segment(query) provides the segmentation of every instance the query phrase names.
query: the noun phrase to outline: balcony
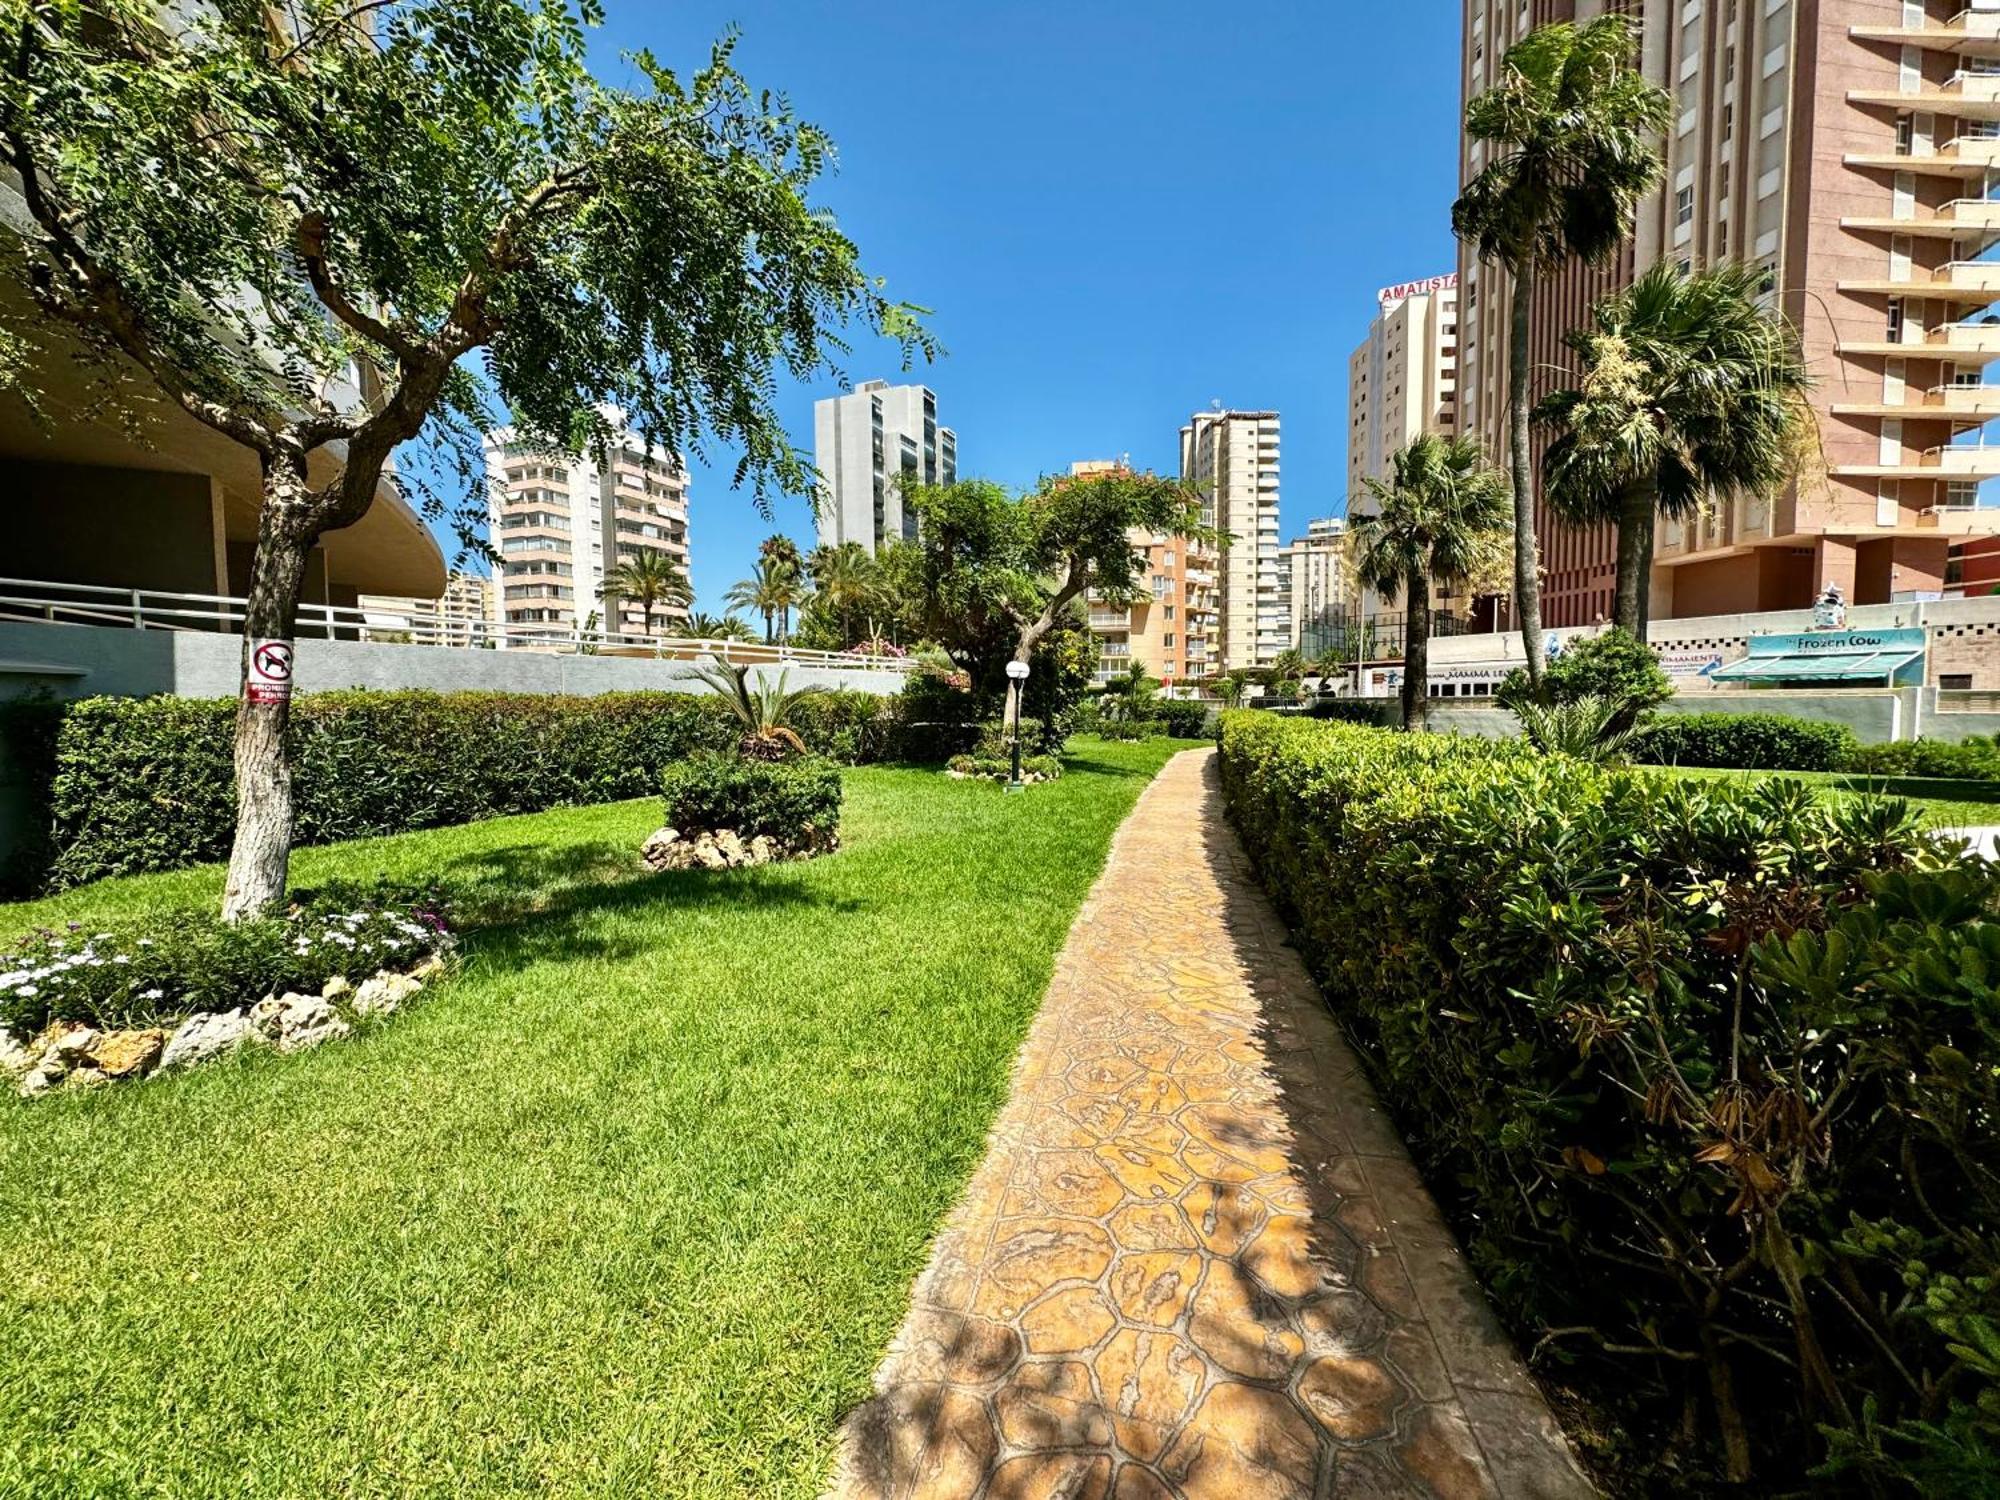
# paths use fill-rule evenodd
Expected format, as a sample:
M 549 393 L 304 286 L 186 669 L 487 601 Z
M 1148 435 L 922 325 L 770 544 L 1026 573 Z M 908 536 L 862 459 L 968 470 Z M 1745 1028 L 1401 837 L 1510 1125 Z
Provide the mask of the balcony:
M 1856 169 L 1909 172 L 1927 176 L 1979 180 L 1986 172 L 2000 167 L 2000 137 L 1961 136 L 1944 143 L 1928 153 L 1889 153 L 1849 152 L 1843 158 L 1844 165 Z
M 1853 40 L 1897 46 L 1910 46 L 1933 52 L 1968 57 L 2000 57 L 2000 11 L 1987 6 L 1963 8 L 1947 19 L 1925 18 L 1920 25 L 1871 24 L 1851 26 L 1848 33 Z
M 1898 417 L 1912 421 L 1949 421 L 1955 424 L 1978 425 L 2000 417 L 2000 386 L 1944 384 L 1925 389 L 1907 389 L 1899 402 L 1835 402 L 1829 408 L 1835 416 L 1876 417 Z
M 1842 228 L 1858 232 L 1906 235 L 1916 238 L 1973 239 L 1983 246 L 2000 238 L 2000 200 L 1967 197 L 1951 200 L 1926 212 L 1920 205 L 1914 206 L 1912 216 L 1874 215 L 1845 216 L 1840 221 Z
M 1939 83 L 1925 82 L 1920 89 L 1860 89 L 1847 91 L 1847 101 L 1852 104 L 1901 110 L 1928 111 L 1969 119 L 2000 119 L 2000 75 L 1961 70 Z
M 1130 610 L 1102 610 L 1092 609 L 1088 619 L 1089 628 L 1095 631 L 1110 630 L 1128 630 L 1130 626 Z
M 1837 282 L 1837 290 L 1849 294 L 1880 295 L 1948 302 L 1966 306 L 1981 306 L 2000 298 L 2000 262 L 1959 260 L 1929 270 L 1915 268 L 1907 280 L 1858 280 Z
M 1837 351 L 1843 355 L 1875 355 L 1914 360 L 1940 359 L 1968 364 L 1981 363 L 2000 357 L 2000 319 L 1943 323 L 1927 330 L 1920 339 L 1884 340 L 1842 340 Z
M 2000 443 L 1954 443 L 1935 446 L 1896 462 L 1833 465 L 1830 471 L 1833 475 L 1847 477 L 1903 478 L 1936 480 L 1953 478 L 1976 479 L 2000 478 Z M 1963 507 L 1945 507 L 1950 510 Z

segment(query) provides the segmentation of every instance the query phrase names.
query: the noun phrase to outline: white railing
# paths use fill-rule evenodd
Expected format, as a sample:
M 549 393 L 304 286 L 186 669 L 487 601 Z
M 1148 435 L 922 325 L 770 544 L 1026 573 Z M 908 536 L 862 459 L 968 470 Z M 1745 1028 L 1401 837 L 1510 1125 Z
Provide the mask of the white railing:
M 524 650 L 553 654 L 602 655 L 687 660 L 709 655 L 731 664 L 768 663 L 906 671 L 912 663 L 903 657 L 806 649 L 784 644 L 650 634 L 635 630 L 587 630 L 556 623 L 509 623 L 433 610 L 407 611 L 300 603 L 294 628 L 295 638 L 438 646 L 462 649 Z M 247 602 L 237 597 L 0 577 L 0 620 L 111 626 L 147 630 L 241 633 Z

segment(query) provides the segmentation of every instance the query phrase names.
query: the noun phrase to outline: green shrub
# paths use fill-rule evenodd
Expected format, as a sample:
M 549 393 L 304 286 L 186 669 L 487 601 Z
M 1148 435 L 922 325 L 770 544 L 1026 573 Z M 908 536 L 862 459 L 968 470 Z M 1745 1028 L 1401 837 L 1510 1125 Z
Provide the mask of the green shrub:
M 1034 718 L 1024 718 L 1021 723 L 1023 756 L 1059 756 L 1066 747 L 1068 736 L 1060 731 L 1060 727 Z M 969 753 L 986 758 L 1006 758 L 1012 755 L 1012 749 L 1004 720 L 994 720 L 981 726 L 976 743 Z
M 703 751 L 669 766 L 661 779 L 666 823 L 686 838 L 730 829 L 746 841 L 761 835 L 769 838 L 786 853 L 821 852 L 836 845 L 842 790 L 837 767 L 818 757 L 768 762 L 727 752 Z
M 1989 1495 L 2000 1458 L 2000 921 L 2000 866 L 1942 852 L 1901 802 L 1820 798 L 1796 780 L 1724 785 L 1594 766 L 1511 742 L 1389 733 L 1237 712 L 1223 720 L 1220 770 L 1230 813 L 1505 1319 L 1612 1419 L 1587 1428 L 1633 1445 L 1611 1456 L 1640 1490 L 1695 1488 L 1730 1466 L 1715 1435 L 1727 1434 L 1738 1477 L 1814 1492 Z
M 175 910 L 95 923 L 93 931 L 71 922 L 66 930 L 37 929 L 0 951 L 0 1027 L 29 1037 L 54 1021 L 79 1022 L 102 1028 L 122 1028 L 203 1011 L 224 1011 L 253 1004 L 266 995 L 293 989 L 317 993 L 333 976 L 362 977 L 384 968 L 405 970 L 449 944 L 448 927 L 436 898 L 328 887 L 321 892 L 299 892 L 288 912 L 229 925 L 211 910 Z
M 1101 720 L 1098 730 L 1099 735 L 1106 739 L 1120 741 L 1138 741 L 1164 735 L 1167 731 L 1164 721 L 1156 718 L 1143 720 Z
M 1624 706 L 1628 724 L 1673 695 L 1674 687 L 1661 665 L 1656 651 L 1622 628 L 1613 627 L 1595 635 L 1574 638 L 1547 662 L 1540 700 L 1557 706 L 1593 697 Z M 1503 706 L 1514 708 L 1534 697 L 1524 668 L 1516 668 L 1508 674 L 1494 695 Z
M 953 756 L 946 769 L 963 776 L 1004 781 L 1011 780 L 1013 771 L 1011 755 L 994 755 L 982 753 Z M 1053 780 L 1062 776 L 1063 768 L 1059 757 L 1045 754 L 1024 755 L 1020 764 L 1024 780 Z
M 1175 738 L 1198 739 L 1209 737 L 1213 731 L 1214 713 L 1210 705 L 1196 700 L 1161 698 L 1149 705 L 1148 715 L 1162 723 L 1166 734 Z
M 1959 743 L 1925 739 L 1856 746 L 1847 759 L 1846 769 L 1883 776 L 2000 780 L 2000 740 L 1973 736 Z
M 1400 709 L 1397 700 L 1389 699 L 1319 697 L 1309 705 L 1306 711 L 1311 718 L 1334 722 L 1388 728 L 1400 723 Z
M 1675 713 L 1660 716 L 1631 743 L 1631 759 L 1650 764 L 1766 770 L 1829 771 L 1846 768 L 1858 748 L 1853 733 L 1846 726 L 1816 722 L 1776 713 Z
M 296 841 L 307 845 L 650 794 L 665 766 L 697 751 L 732 746 L 741 733 L 726 706 L 710 696 L 685 693 L 622 693 L 587 697 L 531 694 L 345 691 L 303 695 L 294 704 L 289 742 L 293 770 Z M 233 831 L 232 700 L 99 698 L 62 705 L 47 786 L 42 883 L 61 889 L 113 875 L 177 868 L 226 856 Z M 810 695 L 797 706 L 798 731 L 810 751 L 844 761 L 868 761 L 894 753 L 899 731 L 891 702 L 873 693 L 837 692 Z

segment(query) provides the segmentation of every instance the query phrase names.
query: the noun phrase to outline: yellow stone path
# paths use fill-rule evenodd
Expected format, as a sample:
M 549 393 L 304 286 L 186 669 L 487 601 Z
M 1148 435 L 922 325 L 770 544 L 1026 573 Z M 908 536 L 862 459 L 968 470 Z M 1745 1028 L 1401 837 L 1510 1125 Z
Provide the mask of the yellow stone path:
M 916 1286 L 910 1315 L 877 1375 L 877 1395 L 848 1420 L 834 1500 L 1252 1500 L 1327 1496 L 1577 1497 L 1590 1495 L 1541 1399 L 1466 1273 L 1453 1243 L 1223 821 L 1212 750 L 1178 755 L 1140 798 L 1066 944 L 985 1157 Z

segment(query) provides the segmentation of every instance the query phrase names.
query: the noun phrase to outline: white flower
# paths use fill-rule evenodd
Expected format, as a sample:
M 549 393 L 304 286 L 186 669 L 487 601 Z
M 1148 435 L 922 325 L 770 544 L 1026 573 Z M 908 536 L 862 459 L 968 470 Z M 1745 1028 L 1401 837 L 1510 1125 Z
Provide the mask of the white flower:
M 21 985 L 18 989 L 18 994 L 24 997 L 32 997 L 39 993 L 37 986 L 31 984 Z
M 143 937 L 137 940 L 137 945 L 141 947 L 150 947 L 155 946 L 154 940 L 149 938 Z
M 163 989 L 155 987 L 143 992 L 142 998 L 149 1000 L 157 1000 L 163 998 L 164 994 Z
M 131 961 L 130 957 L 126 955 L 121 954 L 115 956 L 112 961 L 117 964 L 128 965 Z

